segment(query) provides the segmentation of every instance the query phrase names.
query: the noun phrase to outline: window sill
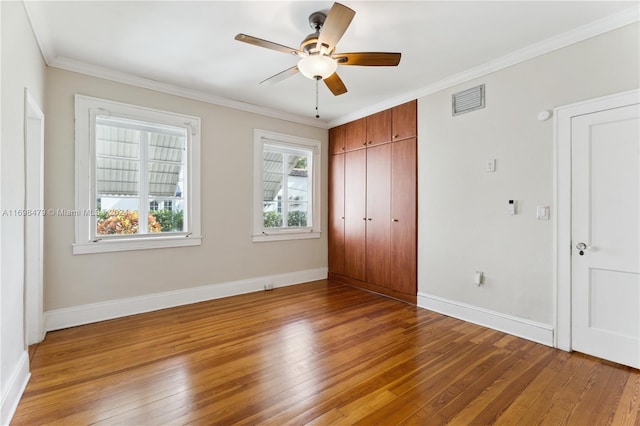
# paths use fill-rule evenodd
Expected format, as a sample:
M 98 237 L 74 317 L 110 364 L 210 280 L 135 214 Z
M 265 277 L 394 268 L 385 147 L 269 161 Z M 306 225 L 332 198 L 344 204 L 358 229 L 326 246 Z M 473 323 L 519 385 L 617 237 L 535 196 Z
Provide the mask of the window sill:
M 95 242 L 86 242 L 73 244 L 73 255 L 124 251 L 154 249 L 180 247 L 193 246 L 197 246 L 201 245 L 202 236 L 196 237 L 192 236 L 186 237 L 183 235 L 179 236 L 129 239 L 107 240 L 102 240 Z
M 253 242 L 260 242 L 279 241 L 290 240 L 311 239 L 315 239 L 320 238 L 320 232 L 312 231 L 298 231 L 292 232 L 282 231 L 280 232 L 275 232 L 271 234 L 265 234 L 253 235 L 252 238 Z

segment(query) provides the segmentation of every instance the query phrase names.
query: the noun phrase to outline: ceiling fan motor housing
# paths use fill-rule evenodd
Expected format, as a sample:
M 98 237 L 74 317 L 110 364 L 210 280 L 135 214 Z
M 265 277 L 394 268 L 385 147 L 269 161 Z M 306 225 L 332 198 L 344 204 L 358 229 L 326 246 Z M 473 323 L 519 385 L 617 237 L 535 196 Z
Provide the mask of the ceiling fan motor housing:
M 309 17 L 309 25 L 315 32 L 308 35 L 303 41 L 300 46 L 300 50 L 308 54 L 312 54 L 319 53 L 319 49 L 317 45 L 318 38 L 321 30 L 323 26 L 326 19 L 326 13 L 318 11 L 313 13 Z M 332 52 L 327 52 L 328 55 Z
M 326 19 L 326 15 L 324 12 L 318 11 L 319 12 L 315 12 L 310 15 L 308 20 L 311 27 L 314 31 L 318 32 L 322 27 L 323 26 Z

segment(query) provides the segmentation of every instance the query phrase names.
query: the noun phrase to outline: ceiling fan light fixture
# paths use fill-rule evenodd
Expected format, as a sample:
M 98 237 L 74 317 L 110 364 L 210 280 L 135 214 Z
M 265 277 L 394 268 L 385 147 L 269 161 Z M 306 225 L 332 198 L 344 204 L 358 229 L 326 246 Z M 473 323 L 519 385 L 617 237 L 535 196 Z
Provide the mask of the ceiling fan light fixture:
M 325 79 L 335 73 L 338 65 L 334 59 L 328 56 L 322 55 L 310 55 L 303 58 L 299 61 L 297 66 L 299 71 L 306 77 L 310 79 L 315 79 L 318 77 Z

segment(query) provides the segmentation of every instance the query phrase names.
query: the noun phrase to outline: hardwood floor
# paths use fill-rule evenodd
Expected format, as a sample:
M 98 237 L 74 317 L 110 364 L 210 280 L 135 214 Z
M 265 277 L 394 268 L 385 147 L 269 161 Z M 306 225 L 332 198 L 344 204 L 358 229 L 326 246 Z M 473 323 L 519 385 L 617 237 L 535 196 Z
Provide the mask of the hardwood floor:
M 574 353 L 567 353 L 336 283 L 319 282 L 222 299 L 48 333 L 45 341 L 38 345 L 32 359 L 32 377 L 11 424 L 16 425 L 59 424 L 63 425 L 268 424 L 301 424 L 426 425 L 453 424 L 640 425 L 640 371 Z

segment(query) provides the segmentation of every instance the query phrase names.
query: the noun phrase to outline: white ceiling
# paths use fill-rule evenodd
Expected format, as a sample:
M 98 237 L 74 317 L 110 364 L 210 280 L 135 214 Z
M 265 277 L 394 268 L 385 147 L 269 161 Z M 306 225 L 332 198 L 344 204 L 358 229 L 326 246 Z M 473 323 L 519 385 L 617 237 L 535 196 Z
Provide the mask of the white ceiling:
M 314 11 L 330 9 L 332 1 L 71 1 L 26 1 L 25 5 L 46 62 L 51 66 L 87 73 L 208 101 L 324 127 L 346 121 L 404 101 L 481 73 L 638 20 L 638 1 L 410 1 L 345 1 L 341 3 L 357 11 L 353 21 L 338 45 L 337 52 L 372 51 L 402 52 L 402 59 L 398 67 L 339 67 L 338 71 L 349 91 L 335 98 L 322 83 L 319 89 L 321 119 L 315 120 L 315 82 L 299 74 L 274 85 L 258 85 L 260 81 L 296 64 L 296 57 L 235 41 L 234 36 L 240 32 L 296 48 L 311 30 L 307 17 Z

